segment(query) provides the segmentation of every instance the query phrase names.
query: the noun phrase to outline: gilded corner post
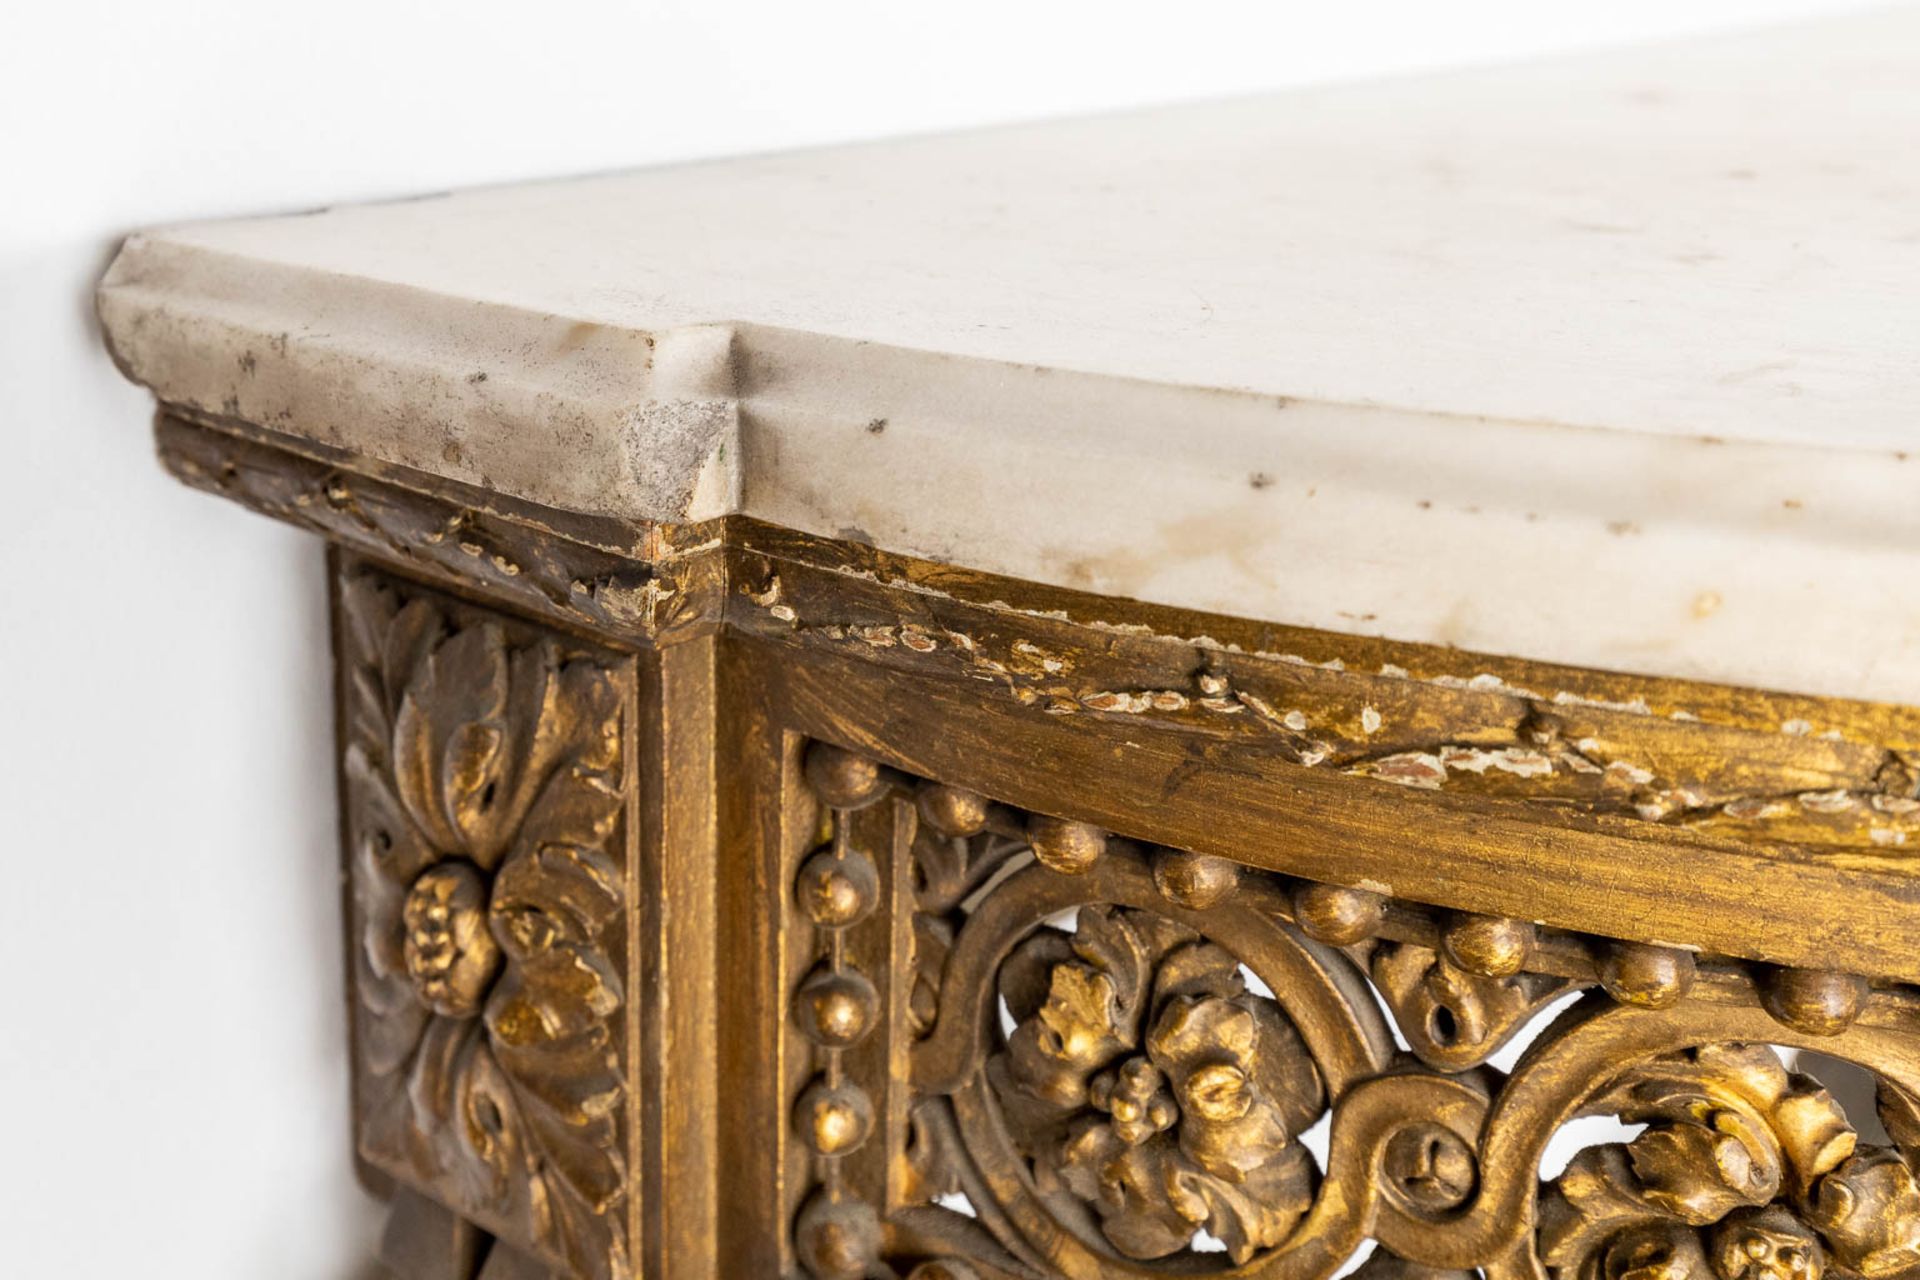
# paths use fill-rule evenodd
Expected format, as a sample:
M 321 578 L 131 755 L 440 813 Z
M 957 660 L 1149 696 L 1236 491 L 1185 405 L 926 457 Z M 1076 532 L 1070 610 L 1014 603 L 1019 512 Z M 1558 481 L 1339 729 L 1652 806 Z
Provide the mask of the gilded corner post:
M 655 650 L 600 643 L 452 596 L 363 560 L 339 556 L 335 594 L 341 713 L 344 838 L 350 896 L 357 1141 L 362 1157 L 401 1188 L 384 1255 L 404 1280 L 556 1274 L 586 1280 L 712 1276 L 716 1242 L 716 1115 L 714 635 L 690 632 Z M 478 1271 L 428 1269 L 418 1260 L 464 1249 Z M 477 1242 L 456 1249 L 441 1222 L 469 1222 Z

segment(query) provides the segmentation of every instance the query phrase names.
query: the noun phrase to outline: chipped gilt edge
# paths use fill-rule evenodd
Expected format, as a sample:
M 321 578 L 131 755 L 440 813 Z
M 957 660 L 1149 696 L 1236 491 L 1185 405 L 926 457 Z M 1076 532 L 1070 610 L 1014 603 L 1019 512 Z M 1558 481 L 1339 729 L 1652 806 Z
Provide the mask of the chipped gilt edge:
M 1920 979 L 1920 970 L 1883 905 L 1908 893 L 1907 844 L 1920 834 L 1920 710 L 1600 673 L 1260 624 L 1039 588 L 739 521 L 687 528 L 575 522 L 369 462 L 311 456 L 249 430 L 161 414 L 161 457 L 179 477 L 445 587 L 476 592 L 545 620 L 647 648 L 726 630 L 801 654 L 822 654 L 934 681 L 962 681 L 983 706 L 1076 722 L 1119 743 L 1146 731 L 1215 766 L 1243 758 L 1274 786 L 1354 796 L 1410 828 L 1450 824 L 1470 853 L 1484 815 L 1508 835 L 1551 841 L 1620 867 L 1692 859 L 1704 870 L 1690 893 L 1779 916 L 1783 927 L 1696 940 L 1659 930 L 1640 942 L 1698 942 L 1752 957 L 1806 965 L 1838 951 L 1858 967 Z M 1372 855 L 1371 846 L 1353 851 L 1349 880 L 1447 903 L 1449 888 L 1417 860 Z M 1586 928 L 1589 892 L 1537 883 L 1539 921 Z M 1812 916 L 1800 877 L 1868 893 L 1859 907 Z M 1459 891 L 1499 894 L 1505 880 L 1486 867 Z

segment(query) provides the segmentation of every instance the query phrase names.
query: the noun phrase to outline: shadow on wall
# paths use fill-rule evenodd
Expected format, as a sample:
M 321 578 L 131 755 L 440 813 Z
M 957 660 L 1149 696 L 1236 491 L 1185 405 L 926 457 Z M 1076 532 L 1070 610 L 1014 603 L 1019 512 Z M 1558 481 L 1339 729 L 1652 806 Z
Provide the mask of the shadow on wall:
M 0 793 L 6 795 L 10 842 L 9 893 L 0 896 L 0 963 L 16 974 L 50 974 L 9 989 L 11 1035 L 0 1035 L 0 1095 L 47 1100 L 9 1115 L 6 1145 L 34 1156 L 0 1170 L 0 1196 L 26 1230 L 10 1233 L 8 1273 L 236 1277 L 272 1274 L 292 1280 L 380 1280 L 372 1258 L 382 1215 L 352 1173 L 325 575 L 317 541 L 181 488 L 155 464 L 148 429 L 153 404 L 109 364 L 93 312 L 93 288 L 119 241 L 96 233 L 0 246 L 0 420 L 8 425 L 9 498 L 0 505 L 0 617 Z M 107 1166 L 116 1185 L 139 1190 L 115 1200 L 108 1230 L 93 1195 Z

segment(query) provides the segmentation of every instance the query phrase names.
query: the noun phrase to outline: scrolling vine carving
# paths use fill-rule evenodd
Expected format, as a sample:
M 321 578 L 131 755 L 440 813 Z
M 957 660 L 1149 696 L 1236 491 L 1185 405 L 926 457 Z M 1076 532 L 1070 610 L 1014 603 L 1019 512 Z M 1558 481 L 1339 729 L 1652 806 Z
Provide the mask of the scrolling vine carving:
M 829 1220 L 817 1196 L 795 1227 L 800 1262 L 820 1280 L 962 1276 L 986 1280 L 1221 1274 L 1247 1280 L 1319 1280 L 1370 1237 L 1378 1244 L 1366 1276 L 1516 1280 L 1883 1280 L 1920 1273 L 1920 1186 L 1912 1161 L 1920 1131 L 1920 1001 L 1843 975 L 1774 971 L 1657 947 L 1546 933 L 1524 923 L 1435 911 L 1363 890 L 1300 884 L 1216 859 L 1138 845 L 1075 823 L 1028 814 L 815 746 L 808 775 L 862 777 L 862 805 L 886 793 L 913 821 L 884 860 L 917 889 L 894 946 L 912 995 L 886 1028 L 912 1062 L 905 1079 L 868 1081 L 876 1113 L 906 1114 L 885 1180 L 835 1182 Z M 1830 1094 L 1784 1064 L 1769 1043 L 1849 1056 L 1877 1073 L 1890 1145 L 1864 1143 Z M 1606 1113 L 1645 1128 L 1631 1141 L 1586 1149 L 1549 1183 L 1536 1176 L 1546 1141 L 1570 1117 Z M 1548 1006 L 1578 992 L 1507 1074 L 1486 1066 L 1489 1057 Z M 1330 1112 L 1330 1144 L 1318 1160 L 1300 1138 Z
M 630 1273 L 619 1206 L 627 1189 L 620 1114 L 626 1086 L 614 1031 L 625 1000 L 612 941 L 625 899 L 618 830 L 625 801 L 621 730 L 628 685 L 617 669 L 546 635 L 521 641 L 503 622 L 366 572 L 342 586 L 345 754 L 352 885 L 357 906 L 356 1015 L 361 1147 L 370 1160 L 510 1239 L 523 1242 L 593 1280 L 620 1280 Z
M 1423 1062 L 1442 1070 L 1459 1070 L 1479 1064 L 1510 1040 L 1533 1015 L 1572 986 L 1567 980 L 1531 972 L 1490 976 L 1469 971 L 1441 951 L 1411 943 L 1382 942 L 1372 947 L 1367 964 L 1372 981 L 1393 1012 L 1404 1039 Z

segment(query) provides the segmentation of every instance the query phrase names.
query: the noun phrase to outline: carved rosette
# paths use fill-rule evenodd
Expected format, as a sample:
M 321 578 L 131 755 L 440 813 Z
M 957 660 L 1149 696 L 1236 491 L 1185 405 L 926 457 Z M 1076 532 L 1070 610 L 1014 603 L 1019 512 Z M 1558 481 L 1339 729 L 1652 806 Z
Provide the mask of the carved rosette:
M 1862 1144 L 1838 1103 L 1811 1077 L 1789 1072 L 1767 1045 L 1712 1044 L 1636 1067 L 1620 1078 L 1592 1107 L 1647 1126 L 1632 1142 L 1580 1151 L 1541 1198 L 1540 1252 L 1544 1262 L 1565 1280 L 1819 1280 L 1826 1271 L 1876 1279 L 1920 1271 L 1920 1189 L 1906 1155 L 1891 1147 Z M 1882 1085 L 1883 1109 L 1893 1095 Z
M 547 636 L 521 636 L 505 622 L 364 573 L 344 582 L 341 605 L 350 870 L 359 938 L 356 969 L 359 1142 L 369 1160 L 493 1231 L 594 1280 L 617 1280 L 630 1274 L 620 1206 L 626 1185 L 621 1113 L 626 1091 L 616 1032 L 624 1000 L 617 953 L 625 869 L 617 835 L 626 798 L 621 745 L 627 682 L 617 669 Z
M 1043 1196 L 1076 1198 L 1097 1212 L 1106 1241 L 1127 1257 L 1152 1260 L 1180 1252 L 1202 1231 L 1221 1241 L 1237 1264 L 1282 1241 L 1311 1203 L 1316 1177 L 1314 1161 L 1295 1139 L 1325 1108 L 1322 1082 L 1296 1030 L 1273 1000 L 1249 992 L 1233 955 L 1184 926 L 1148 912 L 1102 906 L 1082 909 L 1074 933 L 1043 929 L 1020 944 L 1001 971 L 1001 995 L 1016 1024 L 988 1074 Z

